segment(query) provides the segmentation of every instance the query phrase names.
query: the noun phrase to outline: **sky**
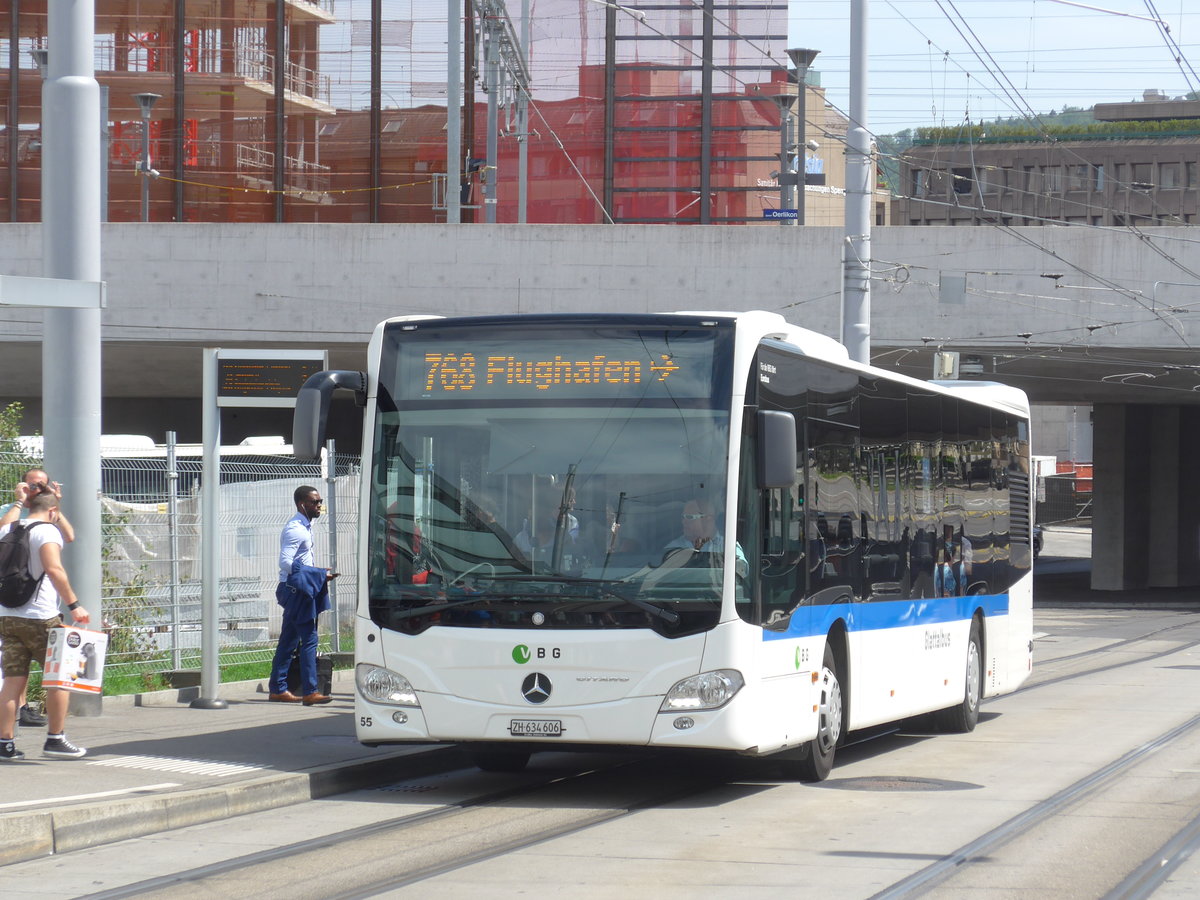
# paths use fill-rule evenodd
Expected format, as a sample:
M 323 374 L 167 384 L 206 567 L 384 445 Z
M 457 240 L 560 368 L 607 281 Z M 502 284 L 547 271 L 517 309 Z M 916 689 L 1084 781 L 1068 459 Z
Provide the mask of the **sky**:
M 868 128 L 875 134 L 890 134 L 910 127 L 942 125 L 1061 110 L 1065 106 L 1088 108 L 1096 103 L 1141 100 L 1144 90 L 1155 89 L 1175 98 L 1200 87 L 1200 0 L 1072 0 L 1072 5 L 1054 0 L 868 0 Z M 790 0 L 789 46 L 821 50 L 814 64 L 831 104 L 847 113 L 849 101 L 850 0 Z M 1171 47 L 1151 17 L 1164 21 L 1177 48 Z

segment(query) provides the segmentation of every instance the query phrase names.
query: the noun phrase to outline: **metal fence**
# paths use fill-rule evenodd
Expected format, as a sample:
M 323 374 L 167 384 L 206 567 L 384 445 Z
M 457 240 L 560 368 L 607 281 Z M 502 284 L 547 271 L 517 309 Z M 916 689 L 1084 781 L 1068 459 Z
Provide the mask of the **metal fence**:
M 1072 473 L 1063 473 L 1044 477 L 1044 485 L 1037 504 L 1036 518 L 1039 523 L 1050 524 L 1074 521 L 1092 516 L 1091 507 L 1092 495 L 1090 478 L 1086 480 L 1085 490 L 1080 490 L 1080 480 Z
M 163 446 L 104 447 L 101 504 L 103 625 L 110 639 L 105 675 L 106 693 L 153 689 L 179 677 L 167 674 L 199 669 L 201 645 L 201 455 L 196 445 L 177 445 L 171 439 Z M 344 573 L 331 586 L 332 609 L 320 622 L 322 648 L 336 652 L 352 650 L 354 597 L 358 586 L 353 561 L 358 508 L 359 456 L 337 453 L 331 442 L 322 463 L 300 463 L 275 447 L 222 447 L 219 495 L 219 658 L 224 678 L 258 677 L 273 654 L 282 614 L 274 598 L 278 575 L 279 535 L 284 523 L 294 512 L 293 491 L 302 484 L 313 484 L 326 499 L 326 514 L 313 525 L 317 563 Z M 0 499 L 28 468 L 41 462 L 16 447 L 0 447 Z M 70 548 L 63 553 L 68 573 L 73 569 Z

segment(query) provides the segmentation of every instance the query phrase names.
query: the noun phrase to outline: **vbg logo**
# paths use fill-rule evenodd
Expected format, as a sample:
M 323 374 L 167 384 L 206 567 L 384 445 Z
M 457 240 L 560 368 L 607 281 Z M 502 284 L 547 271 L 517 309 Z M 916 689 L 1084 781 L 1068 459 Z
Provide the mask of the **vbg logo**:
M 528 645 L 521 644 L 515 646 L 512 651 L 512 658 L 517 664 L 522 665 L 529 663 L 535 657 L 540 660 L 549 659 L 560 659 L 562 654 L 561 648 L 552 648 L 540 647 L 531 649 Z

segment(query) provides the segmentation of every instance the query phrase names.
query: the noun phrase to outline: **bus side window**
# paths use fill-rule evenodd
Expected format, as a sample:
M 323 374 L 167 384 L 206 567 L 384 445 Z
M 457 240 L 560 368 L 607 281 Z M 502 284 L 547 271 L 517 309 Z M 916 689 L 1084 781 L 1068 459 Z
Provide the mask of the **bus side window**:
M 761 586 L 764 620 L 768 622 L 790 611 L 800 602 L 804 589 L 803 564 L 804 550 L 801 538 L 803 533 L 803 506 L 799 499 L 802 494 L 800 485 L 789 489 L 775 489 L 765 492 L 767 505 L 761 564 Z

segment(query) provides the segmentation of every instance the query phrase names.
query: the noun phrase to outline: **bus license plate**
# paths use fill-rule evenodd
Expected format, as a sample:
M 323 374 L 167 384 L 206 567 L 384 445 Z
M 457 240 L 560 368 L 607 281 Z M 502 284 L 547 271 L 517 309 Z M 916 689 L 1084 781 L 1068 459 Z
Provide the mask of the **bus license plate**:
M 514 736 L 561 736 L 562 730 L 562 720 L 542 720 L 512 719 L 510 723 L 510 734 Z

